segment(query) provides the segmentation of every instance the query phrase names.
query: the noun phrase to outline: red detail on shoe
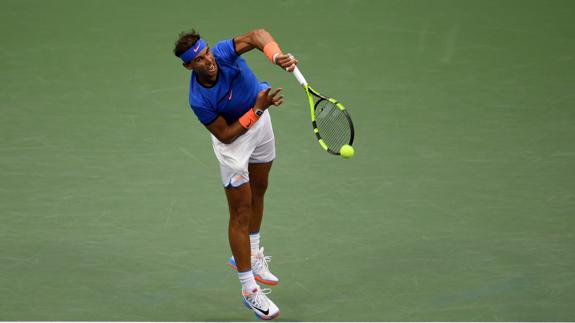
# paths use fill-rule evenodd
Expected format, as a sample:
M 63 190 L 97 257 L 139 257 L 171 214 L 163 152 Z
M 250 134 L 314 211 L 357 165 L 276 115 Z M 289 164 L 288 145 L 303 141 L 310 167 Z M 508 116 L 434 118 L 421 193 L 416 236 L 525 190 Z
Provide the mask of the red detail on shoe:
M 264 284 L 272 286 L 275 286 L 279 284 L 279 282 L 275 281 L 264 280 L 261 276 L 255 275 L 255 280 Z

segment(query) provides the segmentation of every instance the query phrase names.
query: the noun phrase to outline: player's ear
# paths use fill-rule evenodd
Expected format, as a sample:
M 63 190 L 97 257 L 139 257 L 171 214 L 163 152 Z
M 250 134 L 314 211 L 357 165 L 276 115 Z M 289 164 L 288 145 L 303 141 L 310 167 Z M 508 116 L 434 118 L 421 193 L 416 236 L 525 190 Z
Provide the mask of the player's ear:
M 192 70 L 192 65 L 190 61 L 189 63 L 185 64 L 187 63 L 182 63 L 183 67 L 189 70 Z

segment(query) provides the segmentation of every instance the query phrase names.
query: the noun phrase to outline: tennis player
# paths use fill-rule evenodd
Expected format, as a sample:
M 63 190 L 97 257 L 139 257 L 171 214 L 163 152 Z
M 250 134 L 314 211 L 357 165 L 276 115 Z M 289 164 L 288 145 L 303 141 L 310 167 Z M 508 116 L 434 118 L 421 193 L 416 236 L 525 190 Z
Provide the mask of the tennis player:
M 174 49 L 174 54 L 181 59 L 185 68 L 191 71 L 189 98 L 189 104 L 199 120 L 211 134 L 212 146 L 220 165 L 220 172 L 229 208 L 228 238 L 233 256 L 228 261 L 228 265 L 237 270 L 242 287 L 243 303 L 261 319 L 269 320 L 277 317 L 280 312 L 278 308 L 267 296 L 269 289 L 261 289 L 256 281 L 269 285 L 276 285 L 280 281 L 269 269 L 268 263 L 272 257 L 264 256 L 264 248 L 260 246 L 260 228 L 262 221 L 264 206 L 264 198 L 268 185 L 268 176 L 276 155 L 274 134 L 268 107 L 282 105 L 283 99 L 279 89 L 271 90 L 269 84 L 258 80 L 241 55 L 254 49 L 262 51 L 271 62 L 290 72 L 294 69 L 298 62 L 291 54 L 283 54 L 273 37 L 264 29 L 257 29 L 246 34 L 218 42 L 212 48 L 194 31 L 180 34 Z

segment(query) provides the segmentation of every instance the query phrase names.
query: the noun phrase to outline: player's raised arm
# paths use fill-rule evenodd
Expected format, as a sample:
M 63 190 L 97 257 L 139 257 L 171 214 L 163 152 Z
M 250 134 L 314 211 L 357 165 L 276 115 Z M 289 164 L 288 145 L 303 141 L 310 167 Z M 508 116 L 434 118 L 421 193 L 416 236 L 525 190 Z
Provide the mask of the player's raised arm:
M 294 69 L 298 62 L 290 53 L 284 54 L 277 43 L 268 31 L 264 29 L 255 29 L 255 30 L 240 36 L 234 38 L 236 52 L 240 55 L 255 48 L 256 48 L 263 52 L 273 64 L 276 64 L 290 72 Z

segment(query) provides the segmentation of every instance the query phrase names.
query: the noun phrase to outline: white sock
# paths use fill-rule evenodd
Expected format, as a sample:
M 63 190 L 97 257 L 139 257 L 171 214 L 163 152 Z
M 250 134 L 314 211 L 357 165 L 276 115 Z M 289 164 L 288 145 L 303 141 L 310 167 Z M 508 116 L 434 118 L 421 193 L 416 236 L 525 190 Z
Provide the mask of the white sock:
M 250 292 L 257 288 L 258 286 L 256 283 L 253 273 L 250 269 L 249 271 L 243 272 L 238 272 L 238 276 L 241 284 L 244 291 L 248 291 Z
M 254 255 L 259 251 L 260 247 L 260 233 L 258 232 L 254 233 L 251 233 L 249 234 L 251 250 L 251 254 Z

